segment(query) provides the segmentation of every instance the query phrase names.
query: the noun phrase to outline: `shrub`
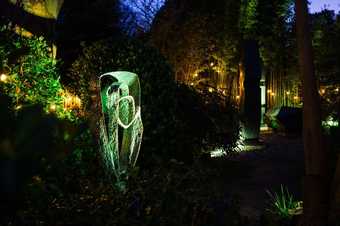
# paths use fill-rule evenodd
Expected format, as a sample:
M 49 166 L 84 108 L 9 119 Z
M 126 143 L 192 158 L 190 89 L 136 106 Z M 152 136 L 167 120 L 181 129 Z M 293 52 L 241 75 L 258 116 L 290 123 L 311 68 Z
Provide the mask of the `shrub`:
M 267 193 L 269 196 L 271 200 L 271 209 L 268 210 L 282 218 L 286 218 L 288 219 L 295 215 L 301 214 L 302 210 L 302 202 L 301 202 L 294 200 L 294 199 L 293 195 L 291 195 L 286 187 L 285 190 L 283 185 L 281 185 L 280 190 L 278 193 L 274 192 L 274 193 L 267 191 Z
M 199 93 L 193 88 L 183 85 L 179 85 L 177 89 L 177 98 L 178 102 L 176 115 L 179 121 L 179 124 L 177 130 L 180 131 L 178 134 L 180 142 L 186 145 L 188 149 L 193 148 L 194 150 L 209 151 L 217 148 L 225 151 L 225 153 L 230 153 L 234 151 L 240 135 L 240 127 L 238 115 L 236 107 L 232 103 L 228 104 L 226 103 L 224 98 L 217 93 L 213 93 L 203 90 Z
M 173 80 L 171 68 L 164 60 L 154 49 L 147 47 L 136 41 L 125 39 L 114 38 L 100 41 L 84 48 L 83 53 L 74 63 L 70 71 L 69 76 L 72 82 L 70 88 L 79 94 L 87 111 L 100 100 L 99 99 L 91 100 L 91 86 L 97 83 L 99 76 L 104 73 L 112 71 L 130 71 L 139 75 L 141 85 L 142 111 L 142 116 L 144 127 L 144 131 L 142 148 L 143 155 L 147 158 L 154 154 L 160 155 L 163 154 L 165 149 L 170 149 L 174 148 L 175 142 L 171 143 L 175 134 L 174 128 L 175 122 L 175 84 Z M 98 117 L 100 111 L 98 111 L 94 117 Z
M 68 120 L 60 120 L 51 114 L 47 115 L 41 106 L 37 105 L 27 106 L 13 112 L 10 107 L 12 102 L 12 99 L 0 92 L 0 123 L 5 129 L 0 131 L 0 199 L 9 205 L 10 208 L 17 208 L 17 205 L 21 203 L 23 192 L 26 184 L 32 176 L 40 172 L 51 164 L 65 157 L 70 147 L 69 143 L 65 138 L 66 131 L 71 135 L 71 131 L 65 129 L 72 126 Z
M 1 80 L 4 92 L 12 98 L 14 107 L 20 108 L 23 105 L 33 105 L 37 104 L 42 105 L 45 111 L 52 111 L 56 112 L 59 118 L 67 118 L 72 120 L 76 119 L 73 113 L 65 110 L 63 106 L 63 88 L 59 80 L 59 76 L 55 61 L 51 55 L 51 50 L 44 39 L 41 37 L 23 37 L 16 34 L 10 24 L 0 28 L 0 73 L 7 78 Z
M 242 224 L 242 218 L 239 213 L 239 199 L 226 190 L 214 177 L 221 172 L 217 169 L 209 169 L 200 164 L 189 166 L 176 162 L 169 162 L 154 170 L 145 170 L 139 173 L 138 177 L 132 176 L 129 181 L 129 188 L 125 193 L 114 191 L 109 184 L 99 180 L 102 172 L 97 170 L 90 176 L 84 177 L 75 176 L 76 169 L 60 178 L 56 178 L 52 181 L 42 176 L 40 181 L 33 180 L 31 185 L 26 208 L 20 216 L 24 223 L 17 225 L 32 225 L 36 222 L 44 222 L 40 225 L 99 225 L 163 225 L 194 225 L 198 226 L 209 225 L 228 225 L 233 226 L 250 224 Z M 40 201 L 43 205 L 31 205 Z
M 222 107 L 220 97 L 206 94 L 202 96 L 193 90 L 183 85 L 177 85 L 174 81 L 174 76 L 171 68 L 160 54 L 154 49 L 136 40 L 120 38 L 111 38 L 88 45 L 84 44 L 83 54 L 74 62 L 68 76 L 72 82 L 69 88 L 73 90 L 81 97 L 87 112 L 93 113 L 93 105 L 96 112 L 88 117 L 98 117 L 99 113 L 97 105 L 99 101 L 98 97 L 94 99 L 90 96 L 99 95 L 93 92 L 93 88 L 98 81 L 98 77 L 104 73 L 112 71 L 129 71 L 138 74 L 140 79 L 142 96 L 142 116 L 144 127 L 144 133 L 141 154 L 142 162 L 146 163 L 151 161 L 173 158 L 191 161 L 193 152 L 199 152 L 207 146 L 224 146 L 220 143 L 228 143 L 229 151 L 238 133 L 238 129 L 233 118 L 236 112 L 227 107 Z M 233 132 L 227 135 L 221 128 L 227 128 Z

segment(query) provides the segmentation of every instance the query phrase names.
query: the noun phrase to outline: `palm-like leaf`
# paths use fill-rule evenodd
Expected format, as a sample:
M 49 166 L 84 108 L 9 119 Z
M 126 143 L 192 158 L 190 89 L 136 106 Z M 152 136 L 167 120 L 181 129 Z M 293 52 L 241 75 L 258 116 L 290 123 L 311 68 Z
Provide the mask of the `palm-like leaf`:
M 299 210 L 298 213 L 302 209 L 301 204 L 301 202 L 295 201 L 293 195 L 289 193 L 288 189 L 282 185 L 281 184 L 279 193 L 275 192 L 274 193 L 268 190 L 266 190 L 266 192 L 270 198 L 272 203 L 270 209 L 267 209 L 271 212 L 278 215 L 283 218 L 291 218 L 293 214 L 297 211 L 294 210 Z

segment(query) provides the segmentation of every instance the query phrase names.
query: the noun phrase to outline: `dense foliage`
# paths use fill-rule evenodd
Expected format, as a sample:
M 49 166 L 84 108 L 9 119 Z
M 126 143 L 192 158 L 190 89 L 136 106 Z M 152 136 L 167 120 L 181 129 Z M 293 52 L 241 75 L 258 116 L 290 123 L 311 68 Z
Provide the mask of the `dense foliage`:
M 329 83 L 335 82 L 340 83 L 340 49 L 338 44 L 337 44 L 340 37 L 340 14 L 336 15 L 334 11 L 326 10 L 322 11 L 311 16 L 312 24 L 312 33 L 315 61 L 316 74 L 322 83 L 331 84 Z
M 119 39 L 111 39 L 97 42 L 85 48 L 82 55 L 73 65 L 69 76 L 74 79 L 72 85 L 75 91 L 78 91 L 80 96 L 84 103 L 85 108 L 89 109 L 99 101 L 99 99 L 91 100 L 90 96 L 93 92 L 90 91 L 91 86 L 96 86 L 99 75 L 112 71 L 130 71 L 138 74 L 140 79 L 142 92 L 142 117 L 145 130 L 144 137 L 143 146 L 148 148 L 148 153 L 161 152 L 168 148 L 174 148 L 174 143 L 168 143 L 175 134 L 175 131 L 168 129 L 176 123 L 174 117 L 175 95 L 175 85 L 172 76 L 170 67 L 162 61 L 162 57 L 153 50 L 145 47 L 141 44 L 127 40 Z M 95 113 L 94 117 L 98 117 L 99 112 Z
M 241 75 L 243 44 L 246 39 L 255 39 L 259 45 L 268 89 L 275 89 L 276 95 L 284 95 L 287 89 L 298 96 L 298 80 L 294 18 L 291 0 L 208 0 L 166 1 L 166 5 L 158 15 L 150 32 L 151 42 L 161 53 L 139 41 L 123 38 L 104 38 L 118 32 L 118 1 L 106 0 L 85 1 L 80 7 L 78 2 L 66 1 L 56 25 L 56 38 L 59 46 L 58 55 L 67 60 L 65 69 L 71 64 L 81 48 L 79 44 L 82 40 L 83 54 L 74 62 L 68 75 L 62 74 L 62 80 L 69 90 L 81 97 L 89 124 L 71 123 L 67 119 L 75 119 L 74 114 L 63 109 L 63 87 L 59 81 L 58 67 L 45 40 L 37 37 L 27 38 L 16 35 L 10 26 L 0 28 L 0 194 L 0 212 L 6 217 L 0 218 L 0 224 L 11 225 L 189 225 L 197 226 L 250 225 L 257 222 L 248 222 L 240 216 L 238 202 L 231 194 L 230 181 L 248 180 L 237 175 L 246 168 L 239 162 L 236 170 L 228 159 L 211 159 L 209 151 L 216 149 L 222 149 L 229 153 L 235 150 L 240 133 L 238 113 L 233 101 L 229 101 L 217 88 L 194 89 L 174 81 L 193 76 L 198 80 L 217 74 L 227 77 L 222 83 L 232 89 Z M 100 157 L 96 134 L 100 106 L 97 87 L 98 76 L 104 73 L 117 70 L 134 72 L 139 75 L 142 91 L 142 117 L 145 130 L 139 164 L 130 174 L 125 192 L 118 192 L 107 177 Z M 313 16 L 313 42 L 315 53 L 316 72 L 322 85 L 339 80 L 340 66 L 339 58 L 340 20 L 333 12 L 326 10 Z M 333 85 L 326 87 L 322 97 L 325 119 L 331 115 L 333 119 L 339 119 L 339 89 Z M 152 8 L 150 4 L 143 20 L 124 18 L 135 27 L 126 29 L 126 33 L 138 33 L 141 24 L 148 29 L 159 6 Z M 281 188 L 281 194 L 276 194 L 273 202 L 276 211 L 283 210 L 283 216 L 289 216 L 288 206 L 297 207 L 289 193 Z M 339 149 L 339 128 L 330 125 L 329 137 L 332 153 L 330 168 L 334 170 Z M 138 2 L 128 0 L 142 11 L 147 9 L 149 3 L 162 0 L 142 0 Z M 260 225 L 286 225 L 291 222 L 274 221 Z M 262 154 L 248 153 L 256 161 Z
M 226 221 L 230 225 L 248 225 L 246 219 L 242 219 L 239 213 L 238 199 L 225 189 L 229 181 L 216 180 L 216 176 L 225 178 L 229 164 L 219 160 L 214 161 L 205 159 L 189 166 L 173 159 L 162 164 L 150 170 L 136 170 L 132 173 L 125 193 L 119 192 L 113 188 L 105 173 L 100 160 L 100 155 L 96 150 L 96 145 L 91 134 L 85 125 L 73 125 L 65 121 L 61 121 L 50 115 L 45 115 L 40 106 L 25 107 L 14 115 L 10 108 L 11 101 L 9 97 L 1 96 L 0 121 L 5 126 L 6 130 L 1 130 L 0 142 L 2 169 L 0 190 L 1 194 L 0 210 L 4 213 L 4 217 L 0 219 L 0 224 L 25 225 L 66 225 L 94 225 L 98 224 L 111 225 L 203 225 L 209 224 L 224 225 Z M 237 177 L 234 172 L 229 172 L 228 175 Z M 9 184 L 6 178 L 11 175 Z M 15 191 L 11 186 L 16 186 Z
M 45 175 L 48 171 L 54 170 L 63 170 L 61 163 L 72 163 L 68 169 L 78 169 L 81 173 L 85 169 L 91 169 L 90 162 L 95 160 L 93 141 L 91 135 L 83 124 L 77 125 L 66 120 L 61 120 L 51 114 L 45 114 L 42 106 L 38 105 L 23 106 L 22 108 L 14 112 L 11 108 L 12 98 L 3 94 L 0 87 L 0 122 L 4 129 L 0 131 L 0 205 L 1 211 L 5 217 L 0 219 L 0 224 L 2 224 L 12 217 L 18 209 L 23 207 L 26 193 L 30 183 L 38 178 Z M 32 193 L 29 195 L 35 195 L 35 204 L 39 206 L 48 200 L 40 193 Z M 50 183 L 49 191 L 55 195 L 55 189 Z M 55 179 L 56 174 L 53 174 L 52 178 Z M 85 160 L 88 161 L 84 167 Z M 67 173 L 63 171 L 65 177 Z
M 204 225 L 210 224 L 219 225 L 248 225 L 247 220 L 240 217 L 238 199 L 226 190 L 228 181 L 216 180 L 216 176 L 223 178 L 227 175 L 237 177 L 234 172 L 228 170 L 231 166 L 223 160 L 210 160 L 204 159 L 190 166 L 175 160 L 166 161 L 150 170 L 136 170 L 131 173 L 126 193 L 119 192 L 113 188 L 105 175 L 93 137 L 85 125 L 73 125 L 65 121 L 61 121 L 50 115 L 46 115 L 39 106 L 25 107 L 14 115 L 10 108 L 11 99 L 1 95 L 0 122 L 7 129 L 0 131 L 1 167 L 7 167 L 0 176 L 4 179 L 7 175 L 11 175 L 11 183 L 1 180 L 1 198 L 7 197 L 1 200 L 0 209 L 5 217 L 0 219 L 0 224 L 25 225 L 66 225 L 92 225 L 96 224 L 115 225 Z M 8 185 L 17 187 L 15 191 L 8 190 Z M 182 92 L 190 92 L 182 86 Z M 205 130 L 196 125 L 195 129 Z M 191 98 L 199 98 L 191 93 Z M 190 108 L 185 110 L 199 110 Z M 203 115 L 198 111 L 196 115 Z
M 177 162 L 168 162 L 155 171 L 144 171 L 130 178 L 129 189 L 124 193 L 120 193 L 114 190 L 104 178 L 103 172 L 97 168 L 86 170 L 86 174 L 81 175 L 79 169 L 70 168 L 66 163 L 59 163 L 63 166 L 58 173 L 50 170 L 44 175 L 32 178 L 27 190 L 26 202 L 24 206 L 25 212 L 12 223 L 16 224 L 34 224 L 39 221 L 43 225 L 55 224 L 60 225 L 95 225 L 99 224 L 104 225 L 191 225 L 197 226 L 210 224 L 215 225 L 243 225 L 239 212 L 238 199 L 222 188 L 214 176 L 224 174 L 222 165 L 210 169 L 201 164 L 193 167 L 188 167 Z
M 177 98 L 178 102 L 177 115 L 181 123 L 177 129 L 178 131 L 177 140 L 187 149 L 193 146 L 195 150 L 202 151 L 210 151 L 216 148 L 219 148 L 230 154 L 232 152 L 236 150 L 237 141 L 240 139 L 240 120 L 236 106 L 232 103 L 226 103 L 224 97 L 215 92 L 210 92 L 207 90 L 202 90 L 199 94 L 194 88 L 183 85 L 179 85 L 177 91 Z M 189 135 L 194 135 L 191 139 Z M 194 142 L 190 142 L 193 138 Z
M 170 63 L 173 67 L 176 75 L 176 79 L 189 84 L 195 74 L 202 72 L 213 62 L 217 68 L 215 70 L 227 77 L 235 77 L 235 72 L 237 72 L 240 54 L 239 51 L 240 32 L 238 24 L 239 10 L 240 6 L 239 2 L 230 0 L 228 1 L 215 0 L 211 1 L 202 0 L 198 1 L 187 1 L 183 2 L 167 1 L 160 12 L 156 17 L 150 33 L 150 41 L 153 46 L 157 47 Z M 227 82 L 221 86 L 228 86 L 232 89 L 232 85 Z
M 1 27 L 0 44 L 0 71 L 3 77 L 2 84 L 5 93 L 11 97 L 13 101 L 13 106 L 18 109 L 25 105 L 41 104 L 44 108 L 45 111 L 51 111 L 56 112 L 59 117 L 74 120 L 75 116 L 71 112 L 64 109 L 63 106 L 63 88 L 59 80 L 59 76 L 55 61 L 51 55 L 51 50 L 42 37 L 26 37 L 20 36 L 13 32 L 13 28 L 9 23 L 9 25 Z
M 179 89 L 175 83 L 171 68 L 161 56 L 152 47 L 147 47 L 138 41 L 118 39 L 109 39 L 94 43 L 94 44 L 84 48 L 83 55 L 74 63 L 69 76 L 75 80 L 72 84 L 74 90 L 79 93 L 87 109 L 91 109 L 91 105 L 96 105 L 99 100 L 89 98 L 93 93 L 92 89 L 98 81 L 98 76 L 106 72 L 119 70 L 124 71 L 130 71 L 139 75 L 142 93 L 142 117 L 145 131 L 142 146 L 141 157 L 144 161 L 156 158 L 169 158 L 174 157 L 178 159 L 185 159 L 191 161 L 193 151 L 200 152 L 204 143 L 214 146 L 224 146 L 228 151 L 232 151 L 232 144 L 236 141 L 238 134 L 238 126 L 233 123 L 238 120 L 221 120 L 218 123 L 212 120 L 218 120 L 215 115 L 221 101 L 210 101 L 210 104 L 216 108 L 209 112 L 203 108 L 205 101 L 199 99 L 195 91 L 183 87 Z M 229 129 L 231 139 L 227 139 L 227 145 L 223 145 L 223 142 L 209 142 L 219 137 L 225 136 L 222 132 L 218 131 L 217 127 L 229 127 Z M 232 114 L 225 114 L 225 117 L 234 117 L 236 112 L 231 110 Z M 218 112 L 225 112 L 234 108 L 229 106 Z M 196 112 L 194 116 L 190 114 L 193 108 Z M 98 112 L 89 117 L 98 117 Z M 194 124 L 196 129 L 191 128 Z M 190 96 L 195 96 L 192 100 Z
M 320 90 L 322 109 L 322 116 L 323 120 L 327 120 L 327 118 L 331 117 L 336 120 L 340 120 L 339 96 L 340 80 L 340 51 L 339 46 L 337 43 L 340 36 L 340 14 L 336 15 L 334 11 L 324 10 L 320 12 L 312 15 L 312 33 L 315 61 L 316 74 L 319 79 L 321 88 Z

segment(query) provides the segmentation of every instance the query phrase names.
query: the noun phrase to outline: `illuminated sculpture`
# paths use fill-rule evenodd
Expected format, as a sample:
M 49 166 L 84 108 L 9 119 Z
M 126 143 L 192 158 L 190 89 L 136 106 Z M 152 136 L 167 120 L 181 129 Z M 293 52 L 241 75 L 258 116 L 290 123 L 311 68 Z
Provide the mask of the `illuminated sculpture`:
M 107 167 L 110 170 L 109 173 L 113 172 L 117 180 L 118 187 L 123 190 L 125 189 L 125 183 L 127 179 L 129 169 L 135 166 L 138 156 L 142 139 L 143 127 L 141 117 L 140 94 L 140 87 L 139 80 L 137 75 L 129 72 L 110 72 L 100 76 L 99 81 L 100 92 L 102 108 L 102 113 L 100 121 L 100 138 L 103 157 Z

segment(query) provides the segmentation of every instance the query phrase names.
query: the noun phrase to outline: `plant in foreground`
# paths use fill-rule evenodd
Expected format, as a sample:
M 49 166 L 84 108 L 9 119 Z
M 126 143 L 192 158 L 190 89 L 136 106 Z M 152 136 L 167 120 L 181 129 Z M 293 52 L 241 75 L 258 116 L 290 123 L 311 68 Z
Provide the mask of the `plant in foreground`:
M 297 215 L 302 214 L 303 209 L 302 208 L 302 203 L 303 202 L 294 200 L 294 199 L 293 195 L 289 193 L 288 189 L 282 185 L 280 186 L 280 190 L 278 193 L 267 190 L 266 191 L 269 196 L 271 200 L 271 208 L 267 210 L 271 211 L 270 212 L 275 214 L 285 219 L 290 218 L 294 215 Z

